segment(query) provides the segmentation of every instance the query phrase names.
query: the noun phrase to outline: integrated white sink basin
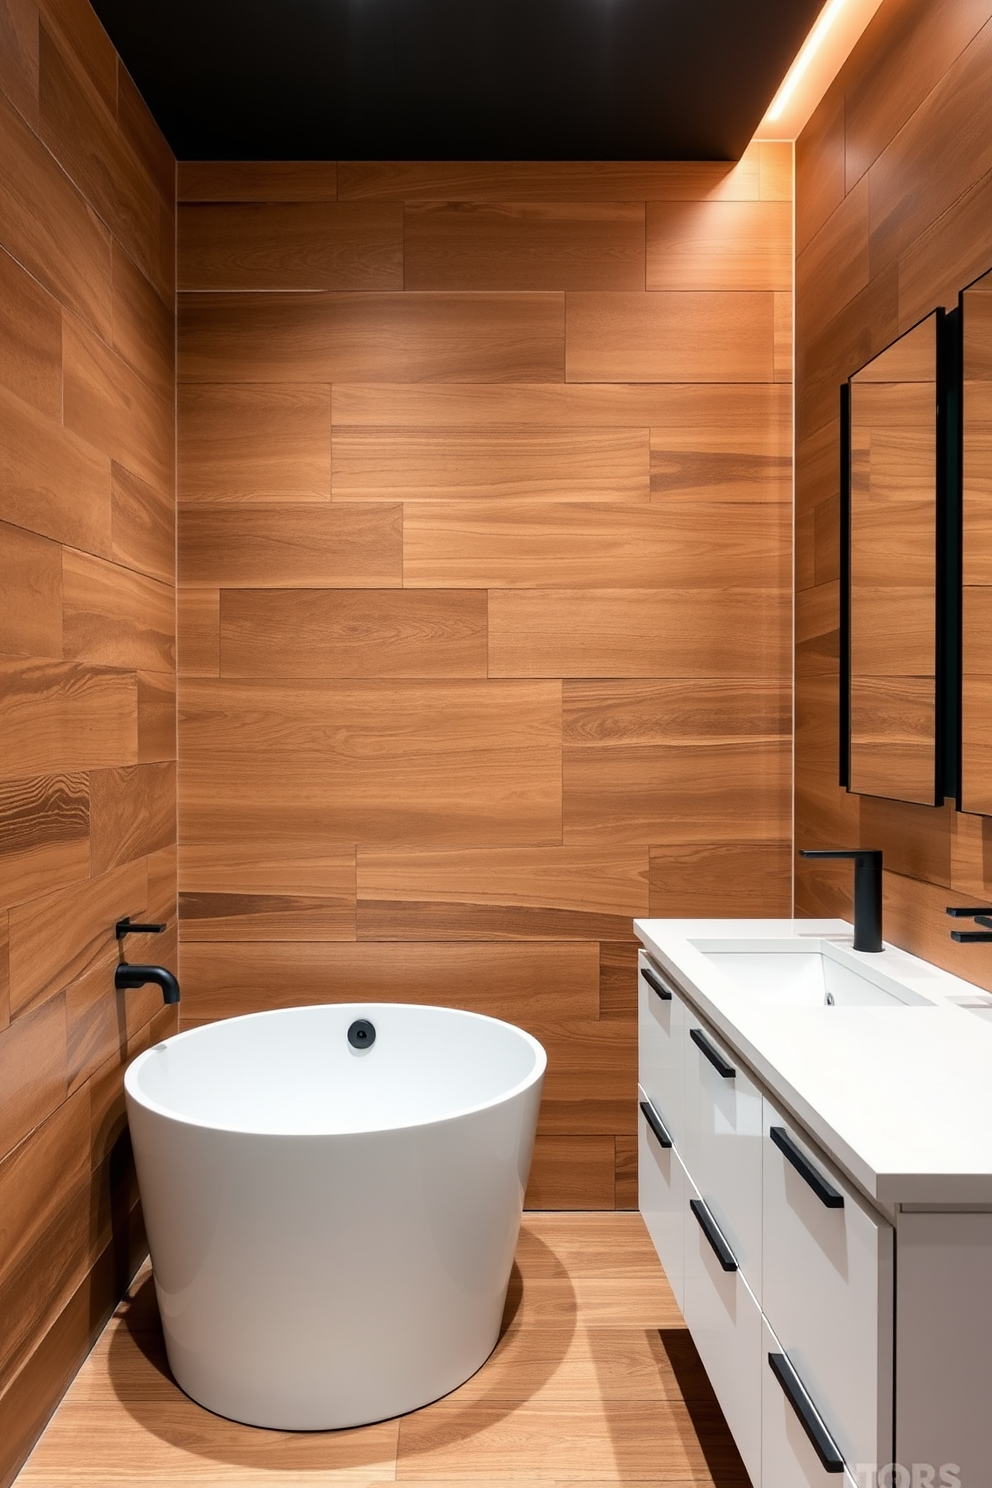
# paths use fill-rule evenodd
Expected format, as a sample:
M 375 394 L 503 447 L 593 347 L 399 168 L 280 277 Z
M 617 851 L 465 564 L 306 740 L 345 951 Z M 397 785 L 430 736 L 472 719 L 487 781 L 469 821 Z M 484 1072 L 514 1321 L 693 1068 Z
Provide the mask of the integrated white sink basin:
M 874 1006 L 894 1008 L 910 1006 L 934 1006 L 930 1000 L 869 965 L 860 956 L 856 961 L 850 951 L 825 940 L 694 939 L 687 941 L 756 1006 Z

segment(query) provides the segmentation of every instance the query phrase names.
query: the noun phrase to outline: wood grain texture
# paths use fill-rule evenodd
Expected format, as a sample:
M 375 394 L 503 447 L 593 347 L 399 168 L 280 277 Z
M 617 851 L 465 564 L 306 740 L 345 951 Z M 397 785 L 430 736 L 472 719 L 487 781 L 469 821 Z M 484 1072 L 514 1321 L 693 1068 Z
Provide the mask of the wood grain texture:
M 63 550 L 62 583 L 63 647 L 66 660 L 94 665 L 167 672 L 175 668 L 175 601 L 172 587 L 96 557 L 67 548 Z
M 98 216 L 163 294 L 171 295 L 174 284 L 173 204 L 163 202 L 157 191 L 148 190 L 148 176 L 117 124 L 116 107 L 107 110 L 90 81 L 64 54 L 63 47 L 42 22 L 39 61 L 40 136 Z
M 4 781 L 0 786 L 0 905 L 9 906 L 41 896 L 50 890 L 87 878 L 90 870 L 90 811 L 89 778 L 85 773 L 37 776 Z
M 560 840 L 560 683 L 526 682 L 306 680 L 190 680 L 185 687 L 180 726 L 185 801 L 181 805 L 181 840 L 252 823 L 273 829 L 308 820 L 330 842 L 421 842 L 433 845 L 547 843 Z M 241 718 L 252 719 L 249 732 L 239 726 Z
M 749 445 L 775 439 L 779 452 L 790 450 L 791 398 L 788 390 L 769 383 L 485 383 L 335 383 L 332 392 L 332 423 L 352 428 L 483 429 L 492 425 L 538 425 L 549 431 L 555 427 L 619 429 L 653 427 L 675 430 L 693 428 L 730 430 Z
M 294 202 L 335 201 L 337 197 L 337 162 L 237 161 L 180 161 L 177 170 L 177 198 L 179 202 Z
M 371 381 L 455 381 L 562 382 L 564 375 L 564 295 L 478 293 L 364 294 L 196 294 L 180 296 L 180 378 L 184 381 L 302 382 Z
M 77 664 L 26 660 L 0 662 L 0 682 L 5 704 L 0 716 L 0 777 L 15 777 L 38 772 L 53 772 L 137 762 L 136 682 L 133 674 Z
M 731 588 L 690 590 L 673 587 L 662 589 L 547 589 L 493 590 L 489 599 L 490 675 L 516 677 L 762 677 L 779 675 L 789 646 L 788 624 L 780 609 L 780 592 Z
M 118 1470 L 141 1488 L 162 1488 L 179 1475 L 195 1484 L 248 1482 L 262 1473 L 269 1484 L 427 1480 L 494 1487 L 511 1482 L 540 1482 L 548 1488 L 613 1488 L 636 1481 L 650 1488 L 745 1488 L 743 1469 L 639 1216 L 543 1212 L 524 1215 L 500 1341 L 485 1368 L 445 1400 L 396 1422 L 340 1433 L 267 1433 L 264 1441 L 250 1428 L 219 1420 L 205 1433 L 200 1409 L 177 1389 L 168 1373 L 148 1267 L 142 1269 L 24 1472 L 21 1484 L 82 1488 L 108 1482 Z M 551 1138 L 540 1156 L 545 1171 L 580 1167 L 581 1153 Z
M 338 162 L 338 197 L 342 200 L 370 198 L 379 200 L 484 202 L 529 201 L 625 202 L 651 200 L 704 200 L 723 195 L 736 199 L 757 199 L 760 194 L 760 163 L 766 147 L 752 145 L 737 164 L 718 162 L 407 162 Z
M 649 202 L 646 221 L 646 288 L 650 291 L 683 290 L 777 290 L 792 290 L 792 203 L 790 199 L 757 201 Z M 576 285 L 580 288 L 601 287 Z
M 179 514 L 178 564 L 181 584 L 194 587 L 357 588 L 401 586 L 402 509 L 398 504 L 372 503 L 315 506 L 295 503 L 291 505 L 236 507 L 181 507 Z
M 663 504 L 557 503 L 552 507 L 531 501 L 456 502 L 406 503 L 404 511 L 404 581 L 410 585 L 501 589 L 559 586 L 564 589 L 649 588 L 673 572 L 684 589 L 731 587 L 744 573 L 757 589 L 787 585 L 789 572 L 788 531 L 791 519 L 788 507 L 668 501 Z
M 51 418 L 61 418 L 61 312 L 58 302 L 7 253 L 0 250 L 0 385 Z
M 178 492 L 181 502 L 225 503 L 328 500 L 331 493 L 330 387 L 207 384 L 183 386 L 178 389 L 179 446 Z
M 768 382 L 774 380 L 774 306 L 771 294 L 757 293 L 676 291 L 645 294 L 576 292 L 567 296 L 565 377 L 569 382 L 708 382 Z
M 511 203 L 489 204 L 447 201 L 407 204 L 403 217 L 405 286 L 409 290 L 643 290 L 645 282 L 645 209 L 643 203 Z
M 157 393 L 99 338 L 78 321 L 66 316 L 63 323 L 63 418 L 66 426 L 89 444 L 161 490 L 173 491 L 175 483 L 175 416 L 173 399 Z
M 161 673 L 141 671 L 136 673 L 137 689 L 138 764 L 176 759 L 176 678 L 174 672 Z
M 33 128 L 38 128 L 38 71 L 39 21 L 37 9 L 32 0 L 4 0 L 0 7 L 0 89 Z
M 566 748 L 563 752 L 563 837 L 566 844 L 647 842 L 653 844 L 764 841 L 779 829 L 788 808 L 791 779 L 791 750 L 789 740 L 736 739 L 731 741 L 589 748 Z
M 772 839 L 758 842 L 722 841 L 678 843 L 652 847 L 650 855 L 650 914 L 661 918 L 704 915 L 731 918 L 789 917 L 792 912 L 792 845 L 790 839 Z
M 175 577 L 176 515 L 173 486 L 165 493 L 116 463 L 111 464 L 111 555 L 115 562 L 174 587 Z
M 116 241 L 112 246 L 112 284 L 114 323 L 113 348 L 160 396 L 172 403 L 175 393 L 175 314 L 174 295 L 170 292 L 163 297 Z
M 62 550 L 58 544 L 18 527 L 0 522 L 0 590 L 5 600 L 0 613 L 0 654 L 62 659 Z
M 797 841 L 807 845 L 879 845 L 886 852 L 885 928 L 888 939 L 982 983 L 989 981 L 975 957 L 965 964 L 947 935 L 944 911 L 952 881 L 963 902 L 985 890 L 983 824 L 947 809 L 879 798 L 852 799 L 837 785 L 836 689 L 828 587 L 837 578 L 836 385 L 938 305 L 953 307 L 959 291 L 991 262 L 987 210 L 988 101 L 979 84 L 992 43 L 987 6 L 971 0 L 908 1 L 881 7 L 834 85 L 831 123 L 825 115 L 797 148 L 797 240 L 804 245 L 797 282 L 797 556 L 801 674 L 797 681 L 796 792 Z M 929 721 L 929 703 L 917 685 L 882 675 L 877 647 L 867 648 L 871 668 L 858 716 L 869 759 L 860 777 L 881 793 L 893 793 L 905 773 L 921 800 L 934 798 L 921 737 Z M 803 867 L 796 881 L 799 912 L 851 914 L 849 878 Z M 899 530 L 874 534 L 874 581 L 892 588 L 904 563 Z M 977 693 L 969 700 L 965 677 L 966 751 L 986 733 L 991 699 Z M 881 706 L 902 725 L 904 747 L 888 762 L 875 752 Z M 982 636 L 980 614 L 966 602 L 965 654 Z M 846 169 L 838 184 L 838 149 Z M 822 269 L 804 275 L 803 260 Z
M 270 203 L 184 203 L 178 210 L 179 291 L 361 290 L 401 290 L 404 286 L 404 221 L 402 207 L 390 203 L 294 202 Z
M 34 1004 L 43 1003 L 57 994 L 58 990 L 116 948 L 114 924 L 127 913 L 139 920 L 147 907 L 147 870 L 143 861 L 123 865 L 79 884 L 64 888 L 10 910 L 10 969 L 11 1009 L 15 1027 L 21 1013 Z M 137 938 L 129 948 L 136 954 L 143 941 Z
M 177 594 L 177 649 L 179 670 L 183 677 L 220 676 L 220 592 L 218 588 L 203 588 L 181 587 Z
M 355 940 L 356 883 L 355 854 L 352 850 L 308 856 L 300 845 L 267 839 L 235 849 L 224 843 L 185 844 L 182 851 L 180 913 L 184 945 L 205 941 Z
M 176 1017 L 145 991 L 123 1001 L 113 993 L 114 922 L 122 902 L 165 916 L 175 901 L 174 847 L 148 852 L 174 837 L 174 606 L 174 159 L 90 6 L 75 0 L 4 0 L 0 5 L 0 515 L 0 838 L 0 1440 L 0 1482 L 9 1483 L 125 1286 L 144 1243 L 123 1119 L 122 1066 L 151 1037 L 176 1030 Z M 156 950 L 175 963 L 174 927 Z
M 267 590 L 229 590 L 221 593 L 220 630 L 221 674 L 226 677 L 485 677 L 487 673 L 487 597 L 483 591 L 354 590 L 341 592 L 327 589 Z
M 0 444 L 0 519 L 90 552 L 109 555 L 111 548 L 111 467 L 109 458 L 79 439 L 56 420 L 50 420 L 17 397 L 0 389 L 0 419 L 4 436 Z
M 111 237 L 42 143 L 4 98 L 0 95 L 0 147 L 6 166 L 0 186 L 0 239 L 4 248 L 63 305 L 75 312 L 108 338 L 111 326 Z M 71 253 L 65 250 L 64 244 L 72 244 Z
M 788 423 L 780 429 L 756 412 L 755 420 L 742 430 L 728 421 L 717 424 L 682 423 L 652 427 L 650 435 L 650 488 L 652 500 L 665 502 L 692 499 L 701 501 L 783 503 L 792 501 L 792 467 Z
M 529 847 L 438 852 L 360 850 L 358 858 L 358 933 L 360 939 L 449 940 L 557 939 L 625 939 L 631 935 L 630 918 L 647 912 L 646 852 L 639 848 L 617 851 L 577 848 Z
M 388 427 L 366 428 L 335 424 L 333 439 L 333 499 L 432 500 L 518 498 L 558 501 L 648 500 L 649 494 L 648 429 L 513 425 L 455 428 L 440 433 L 433 428 Z
M 383 941 L 346 945 L 297 940 L 289 943 L 188 943 L 183 953 L 184 1001 L 188 1002 L 187 1017 L 195 1023 L 273 1007 L 333 1001 L 382 1000 L 385 986 L 396 1000 L 461 1007 L 524 1023 L 552 1022 L 566 1016 L 595 1019 L 598 1000 L 598 954 L 595 945 L 579 942 L 495 943 L 484 948 L 466 943 Z
M 149 855 L 176 841 L 176 768 L 174 762 L 164 761 L 109 770 L 95 770 L 90 773 L 90 823 L 91 869 L 94 876 Z

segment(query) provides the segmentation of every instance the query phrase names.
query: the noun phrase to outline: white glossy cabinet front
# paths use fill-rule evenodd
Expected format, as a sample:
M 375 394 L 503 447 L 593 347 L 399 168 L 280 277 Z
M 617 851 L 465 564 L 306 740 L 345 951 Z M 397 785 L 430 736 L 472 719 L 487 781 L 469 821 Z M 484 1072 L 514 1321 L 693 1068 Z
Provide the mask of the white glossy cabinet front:
M 684 1310 L 684 1249 L 685 1245 L 684 1216 L 687 1202 L 685 1170 L 674 1147 L 663 1147 L 642 1111 L 638 1112 L 638 1186 L 640 1210 L 680 1310 Z M 649 1099 L 642 1086 L 639 1094 L 641 1101 Z
M 761 1343 L 762 1380 L 761 1389 L 761 1423 L 762 1457 L 761 1477 L 752 1479 L 756 1488 L 815 1488 L 829 1488 L 832 1484 L 845 1488 L 865 1488 L 865 1479 L 857 1480 L 846 1470 L 839 1474 L 824 1467 L 797 1413 L 771 1368 L 768 1355 L 785 1353 L 783 1346 L 763 1319 Z M 875 1488 L 876 1478 L 871 1476 L 866 1480 Z
M 642 951 L 638 957 L 638 984 L 639 1082 L 645 1095 L 653 1104 L 676 1144 L 681 1147 L 684 1137 L 684 1037 L 685 1005 L 659 969 Z
M 753 1484 L 761 1482 L 760 1385 L 761 1313 L 740 1269 L 726 1270 L 689 1205 L 702 1197 L 687 1176 L 686 1180 L 687 1212 L 685 1235 L 685 1273 L 683 1314 Z
M 762 1099 L 758 1086 L 718 1037 L 688 1007 L 685 1012 L 686 1040 L 684 1044 L 686 1131 L 682 1152 L 687 1169 L 728 1242 L 756 1297 L 761 1297 L 761 1211 Z
M 783 1348 L 813 1399 L 847 1463 L 884 1464 L 892 1461 L 893 1229 L 861 1199 L 828 1160 L 765 1095 L 762 1191 L 764 1288 L 763 1309 Z M 783 1147 L 794 1154 L 799 1167 L 784 1154 Z

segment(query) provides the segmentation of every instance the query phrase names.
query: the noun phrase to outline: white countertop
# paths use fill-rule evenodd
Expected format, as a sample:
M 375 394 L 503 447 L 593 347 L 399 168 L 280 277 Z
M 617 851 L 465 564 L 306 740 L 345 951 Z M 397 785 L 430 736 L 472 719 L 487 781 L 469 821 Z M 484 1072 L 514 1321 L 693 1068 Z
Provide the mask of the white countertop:
M 968 1009 L 992 1009 L 992 995 L 893 946 L 875 954 L 849 951 L 856 962 L 884 973 L 935 1002 L 933 1006 L 758 1006 L 690 942 L 705 939 L 817 939 L 851 947 L 852 926 L 841 920 L 708 920 L 643 919 L 633 922 L 639 938 L 721 1036 L 868 1194 L 883 1204 L 992 1205 L 992 1024 Z

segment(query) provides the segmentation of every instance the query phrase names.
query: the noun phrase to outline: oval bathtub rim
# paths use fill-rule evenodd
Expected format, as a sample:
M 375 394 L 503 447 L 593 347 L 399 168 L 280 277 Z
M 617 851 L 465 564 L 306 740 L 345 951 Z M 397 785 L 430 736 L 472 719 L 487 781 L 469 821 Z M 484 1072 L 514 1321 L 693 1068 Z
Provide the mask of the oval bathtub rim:
M 273 1140 L 301 1141 L 338 1139 L 344 1140 L 393 1132 L 427 1129 L 493 1109 L 519 1096 L 543 1079 L 547 1068 L 547 1052 L 539 1040 L 518 1025 L 484 1014 L 439 1004 L 355 1002 L 303 1004 L 243 1014 L 182 1031 L 152 1045 L 135 1056 L 125 1069 L 123 1085 L 127 1098 L 157 1117 L 192 1129 L 234 1136 L 263 1137 Z M 195 1119 L 165 1106 L 135 1087 L 140 1067 L 161 1048 L 192 1037 L 217 1023 L 237 1023 L 270 1018 L 292 1012 L 309 1010 L 318 1007 L 327 1007 L 368 1010 L 385 1008 L 428 1009 L 510 1028 L 533 1048 L 536 1066 L 524 1079 L 492 1099 L 469 1106 L 464 1106 L 431 1119 L 366 1126 L 354 1131 L 275 1131 L 262 1127 L 238 1126 Z

